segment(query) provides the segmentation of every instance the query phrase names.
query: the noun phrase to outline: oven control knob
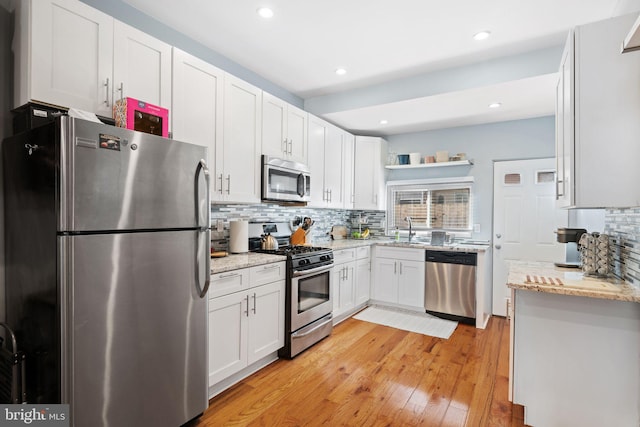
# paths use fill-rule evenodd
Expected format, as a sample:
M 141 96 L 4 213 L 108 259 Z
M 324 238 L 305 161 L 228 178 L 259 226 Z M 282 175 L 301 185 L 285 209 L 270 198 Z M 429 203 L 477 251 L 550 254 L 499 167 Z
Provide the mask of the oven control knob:
M 325 261 L 329 259 L 329 256 L 327 255 L 322 255 L 320 258 L 321 261 Z
M 302 266 L 309 263 L 310 261 L 308 259 L 304 259 L 297 262 L 299 263 L 297 264 Z

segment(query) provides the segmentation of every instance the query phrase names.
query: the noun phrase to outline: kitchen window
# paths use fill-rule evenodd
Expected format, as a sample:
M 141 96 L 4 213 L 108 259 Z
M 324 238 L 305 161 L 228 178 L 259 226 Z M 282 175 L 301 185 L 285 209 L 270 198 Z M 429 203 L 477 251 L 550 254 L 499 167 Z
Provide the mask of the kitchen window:
M 431 180 L 392 181 L 387 184 L 387 234 L 392 234 L 397 227 L 403 233 L 408 233 L 409 225 L 405 218 L 410 216 L 412 220 L 412 230 L 419 235 L 427 235 L 434 231 L 442 231 L 462 237 L 470 237 L 473 227 L 473 177 Z

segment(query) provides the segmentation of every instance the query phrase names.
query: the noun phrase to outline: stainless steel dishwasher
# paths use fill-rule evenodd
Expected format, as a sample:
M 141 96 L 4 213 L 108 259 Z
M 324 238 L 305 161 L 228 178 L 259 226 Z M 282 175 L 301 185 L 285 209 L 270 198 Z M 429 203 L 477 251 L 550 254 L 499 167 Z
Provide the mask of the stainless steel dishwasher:
M 446 251 L 432 251 L 426 250 L 425 280 L 425 310 L 429 313 L 444 318 L 474 324 L 476 315 L 476 281 L 477 253 Z

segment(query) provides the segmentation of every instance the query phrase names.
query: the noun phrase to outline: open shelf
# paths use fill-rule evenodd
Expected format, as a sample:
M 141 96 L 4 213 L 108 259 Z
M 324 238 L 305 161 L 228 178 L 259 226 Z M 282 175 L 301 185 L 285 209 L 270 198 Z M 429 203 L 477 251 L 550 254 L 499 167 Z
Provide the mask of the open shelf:
M 412 164 L 402 165 L 386 165 L 385 168 L 390 169 L 406 169 L 423 168 L 446 167 L 455 166 L 474 165 L 473 160 L 462 160 L 458 161 L 453 161 L 434 163 L 425 163 L 410 165 Z

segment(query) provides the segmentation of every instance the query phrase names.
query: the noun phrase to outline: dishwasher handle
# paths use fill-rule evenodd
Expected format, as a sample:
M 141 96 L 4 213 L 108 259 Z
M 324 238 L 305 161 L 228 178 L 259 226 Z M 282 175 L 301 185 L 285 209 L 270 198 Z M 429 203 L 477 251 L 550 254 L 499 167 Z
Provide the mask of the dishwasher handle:
M 425 261 L 428 262 L 435 263 L 456 264 L 476 266 L 477 264 L 477 253 L 469 252 L 447 251 L 432 251 L 426 250 Z

